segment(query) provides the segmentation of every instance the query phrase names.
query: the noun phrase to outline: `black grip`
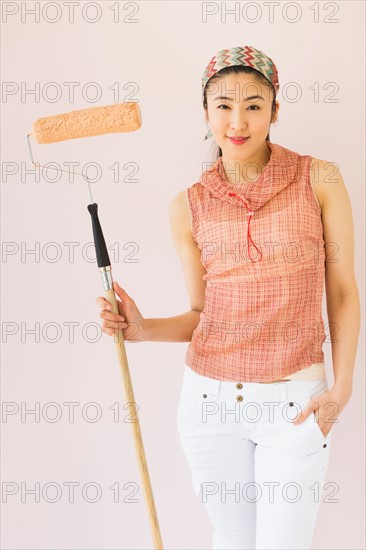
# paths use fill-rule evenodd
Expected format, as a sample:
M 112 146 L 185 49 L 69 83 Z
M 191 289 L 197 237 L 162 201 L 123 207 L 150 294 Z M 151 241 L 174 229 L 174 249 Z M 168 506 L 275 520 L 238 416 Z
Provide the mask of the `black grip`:
M 87 205 L 89 206 L 87 207 L 92 219 L 92 225 L 95 247 L 97 259 L 98 267 L 106 267 L 111 265 L 106 245 L 101 226 L 99 221 L 98 214 L 98 205 L 95 203 Z

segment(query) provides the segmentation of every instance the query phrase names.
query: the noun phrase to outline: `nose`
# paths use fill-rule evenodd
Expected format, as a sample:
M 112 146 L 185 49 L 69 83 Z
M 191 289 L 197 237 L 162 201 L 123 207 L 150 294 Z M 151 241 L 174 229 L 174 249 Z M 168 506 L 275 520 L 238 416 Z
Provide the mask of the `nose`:
M 242 130 L 245 131 L 247 127 L 246 117 L 242 113 L 239 109 L 232 109 L 232 111 L 230 121 L 230 128 L 236 132 L 238 133 Z

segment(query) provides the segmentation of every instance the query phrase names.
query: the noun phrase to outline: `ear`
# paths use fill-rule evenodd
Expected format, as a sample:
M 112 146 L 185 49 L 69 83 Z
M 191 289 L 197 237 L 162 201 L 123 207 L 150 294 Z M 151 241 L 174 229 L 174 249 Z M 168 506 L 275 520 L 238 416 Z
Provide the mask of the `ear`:
M 275 122 L 277 122 L 278 118 L 279 108 L 280 110 L 280 105 L 279 101 L 276 101 L 275 106 L 276 104 L 275 118 Z
M 204 119 L 205 123 L 209 125 L 208 112 L 208 111 L 205 107 L 204 110 Z
M 271 119 L 271 123 L 276 123 L 278 119 L 278 114 L 280 106 L 279 102 L 277 101 L 276 100 L 275 105 L 276 109 L 274 114 L 273 114 Z

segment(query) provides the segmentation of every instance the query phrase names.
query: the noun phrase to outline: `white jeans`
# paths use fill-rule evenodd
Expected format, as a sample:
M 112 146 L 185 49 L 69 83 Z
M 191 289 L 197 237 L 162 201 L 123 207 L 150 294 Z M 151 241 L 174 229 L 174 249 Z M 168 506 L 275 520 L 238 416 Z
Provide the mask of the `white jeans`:
M 212 549 L 268 550 L 305 549 L 310 547 L 328 465 L 332 430 L 325 438 L 313 413 L 301 424 L 295 425 L 291 422 L 304 407 L 309 399 L 326 391 L 328 387 L 326 379 L 313 381 L 288 381 L 273 383 L 256 383 L 221 381 L 199 375 L 186 365 L 177 416 L 177 426 L 182 448 L 191 470 L 193 489 L 200 496 L 213 526 Z

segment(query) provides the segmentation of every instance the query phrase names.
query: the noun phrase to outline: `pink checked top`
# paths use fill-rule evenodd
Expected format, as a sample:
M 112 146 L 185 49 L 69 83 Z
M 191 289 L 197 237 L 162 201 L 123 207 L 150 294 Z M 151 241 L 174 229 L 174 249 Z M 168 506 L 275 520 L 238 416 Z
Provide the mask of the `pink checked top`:
M 231 184 L 226 179 L 221 156 L 203 173 L 198 182 L 186 189 L 191 218 L 192 234 L 201 252 L 201 260 L 207 272 L 202 278 L 207 281 L 204 306 L 199 323 L 194 331 L 186 352 L 185 363 L 199 374 L 215 379 L 248 382 L 264 382 L 282 378 L 317 363 L 325 362 L 322 347 L 325 337 L 322 308 L 325 266 L 325 252 L 320 207 L 313 190 L 310 179 L 311 156 L 299 154 L 277 144 L 268 142 L 271 152 L 270 159 L 255 182 Z

